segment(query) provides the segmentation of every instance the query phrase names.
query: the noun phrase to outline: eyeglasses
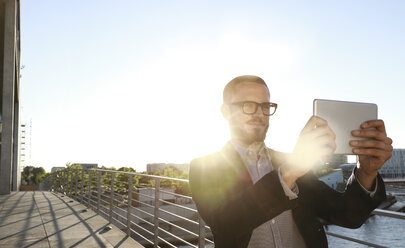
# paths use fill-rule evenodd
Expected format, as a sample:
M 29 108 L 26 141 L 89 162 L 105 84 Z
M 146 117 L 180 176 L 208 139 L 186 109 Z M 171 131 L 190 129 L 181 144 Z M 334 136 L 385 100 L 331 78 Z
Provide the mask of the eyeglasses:
M 263 115 L 269 116 L 273 115 L 276 111 L 277 107 L 277 104 L 275 103 L 267 102 L 259 103 L 251 101 L 243 101 L 239 102 L 234 102 L 229 104 L 234 105 L 241 106 L 244 114 L 252 115 L 256 113 L 259 105 L 261 107 Z

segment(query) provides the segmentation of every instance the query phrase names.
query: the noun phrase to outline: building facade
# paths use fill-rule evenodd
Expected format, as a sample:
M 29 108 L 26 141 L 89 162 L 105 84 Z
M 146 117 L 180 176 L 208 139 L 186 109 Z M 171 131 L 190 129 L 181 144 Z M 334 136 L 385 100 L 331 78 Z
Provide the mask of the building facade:
M 93 168 L 98 168 L 98 164 L 96 163 L 73 163 L 72 166 L 80 165 L 81 166 L 83 170 L 87 170 Z
M 0 158 L 0 194 L 8 194 L 12 191 L 18 191 L 21 181 L 21 173 L 19 164 L 20 158 L 20 151 L 19 147 L 20 141 L 20 68 L 20 0 L 0 0 L 0 87 L 1 91 L 0 96 L 0 125 L 1 135 Z
M 387 178 L 395 179 L 396 178 L 405 178 L 405 149 L 394 149 L 392 155 L 392 156 L 384 165 L 379 171 L 382 176 L 382 177 Z

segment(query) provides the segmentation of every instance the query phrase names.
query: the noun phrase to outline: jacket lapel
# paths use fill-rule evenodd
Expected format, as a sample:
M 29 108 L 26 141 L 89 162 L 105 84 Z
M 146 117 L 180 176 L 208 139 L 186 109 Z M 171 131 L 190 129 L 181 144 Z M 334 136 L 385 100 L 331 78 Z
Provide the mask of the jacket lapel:
M 238 153 L 230 142 L 229 142 L 225 144 L 225 146 L 221 149 L 220 153 L 224 161 L 224 166 L 226 166 L 230 173 L 234 174 L 235 176 L 235 180 L 239 183 L 237 184 L 246 185 L 253 185 L 253 183 L 249 173 L 242 159 Z

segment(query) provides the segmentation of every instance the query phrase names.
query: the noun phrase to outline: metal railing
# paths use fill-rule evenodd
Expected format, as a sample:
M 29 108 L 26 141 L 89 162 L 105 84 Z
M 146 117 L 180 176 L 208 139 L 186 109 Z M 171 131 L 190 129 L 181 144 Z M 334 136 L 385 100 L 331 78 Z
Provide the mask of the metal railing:
M 212 236 L 210 228 L 204 224 L 196 209 L 191 197 L 186 195 L 175 193 L 173 189 L 160 187 L 162 182 L 176 182 L 188 185 L 188 180 L 143 174 L 111 170 L 95 169 L 82 170 L 78 169 L 65 169 L 52 173 L 52 189 L 69 196 L 92 209 L 128 234 L 143 245 L 157 247 L 162 244 L 171 247 L 178 247 L 174 244 L 179 244 L 202 248 L 207 244 L 213 244 Z M 372 247 L 385 247 L 383 246 L 332 232 L 326 231 L 326 234 L 332 236 Z M 405 220 L 405 213 L 376 209 L 371 214 Z M 152 182 L 152 187 L 146 187 L 142 180 Z
M 52 190 L 65 194 L 92 209 L 125 232 L 144 246 L 160 247 L 159 245 L 174 247 L 178 245 L 203 248 L 207 244 L 213 244 L 211 232 L 199 215 L 191 197 L 186 195 L 177 193 L 171 188 L 162 187 L 162 182 L 167 184 L 167 182 L 188 185 L 188 180 L 113 170 L 93 169 L 84 170 L 78 169 L 64 169 L 52 173 Z

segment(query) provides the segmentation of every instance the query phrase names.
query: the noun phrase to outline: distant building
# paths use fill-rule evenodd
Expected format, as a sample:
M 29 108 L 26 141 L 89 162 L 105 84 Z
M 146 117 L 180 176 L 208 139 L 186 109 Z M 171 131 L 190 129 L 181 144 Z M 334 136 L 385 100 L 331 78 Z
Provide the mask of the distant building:
M 51 170 L 51 172 L 54 172 L 58 170 L 62 170 L 66 168 L 67 167 L 52 167 Z
M 98 168 L 98 164 L 96 163 L 73 163 L 72 166 L 79 165 L 81 165 L 83 170 L 84 168 L 85 170 L 87 169 L 94 168 Z
M 163 172 L 165 168 L 172 166 L 182 171 L 184 171 L 188 172 L 189 170 L 189 164 L 187 163 L 183 164 L 165 163 L 150 163 L 152 164 L 147 164 L 147 172 L 149 173 L 159 171 L 159 172 Z
M 345 184 L 343 176 L 342 171 L 341 169 L 335 169 L 330 173 L 326 175 L 319 178 L 319 180 L 323 181 L 325 183 L 332 188 L 339 191 L 343 191 L 345 187 Z
M 388 160 L 379 171 L 379 172 L 383 178 L 405 178 L 405 149 L 394 149 L 392 155 L 391 159 Z M 339 166 L 342 170 L 344 178 L 346 179 L 351 175 L 353 168 L 357 165 L 353 163 L 352 164 L 348 163 L 347 163 Z
M 392 155 L 392 156 L 384 165 L 379 171 L 383 178 L 405 178 L 405 149 L 394 149 Z

